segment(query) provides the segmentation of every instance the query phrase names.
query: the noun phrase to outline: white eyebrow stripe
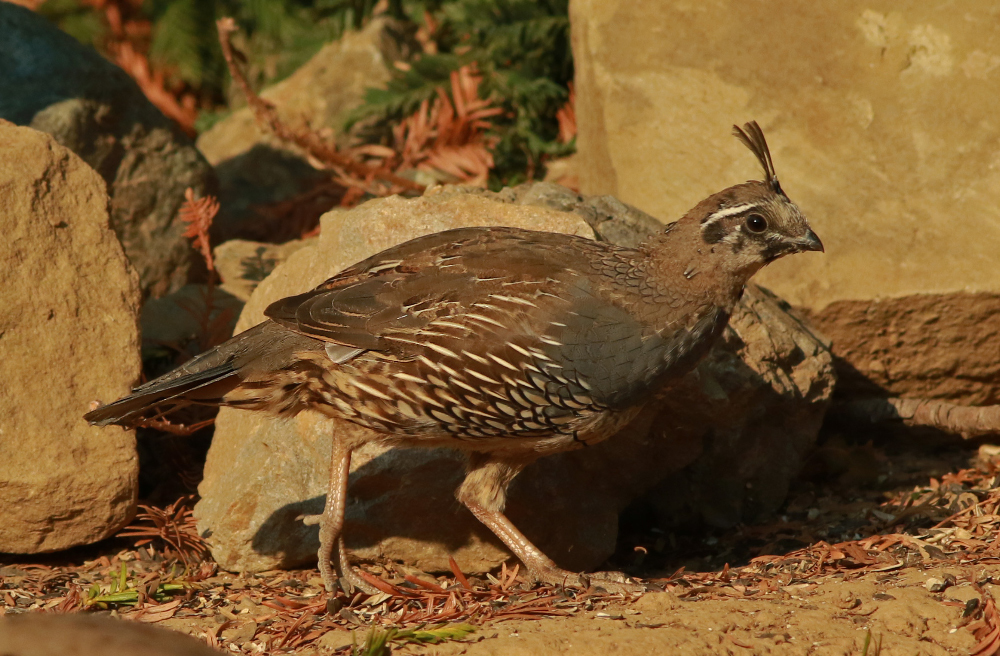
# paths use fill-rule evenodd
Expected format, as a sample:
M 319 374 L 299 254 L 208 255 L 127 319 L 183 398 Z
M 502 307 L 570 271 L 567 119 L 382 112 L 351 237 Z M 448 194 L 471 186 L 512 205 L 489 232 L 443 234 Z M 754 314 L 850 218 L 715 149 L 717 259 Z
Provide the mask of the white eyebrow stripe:
M 739 214 L 751 209 L 758 207 L 758 204 L 750 203 L 743 204 L 718 210 L 703 221 L 701 228 L 703 230 L 715 222 L 730 216 Z

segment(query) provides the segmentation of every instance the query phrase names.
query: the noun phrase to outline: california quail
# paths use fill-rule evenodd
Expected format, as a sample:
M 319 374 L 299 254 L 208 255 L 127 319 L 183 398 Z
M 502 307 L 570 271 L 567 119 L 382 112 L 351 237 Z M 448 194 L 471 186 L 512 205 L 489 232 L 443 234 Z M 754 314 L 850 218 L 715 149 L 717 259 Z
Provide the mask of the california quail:
M 733 132 L 759 159 L 766 179 L 737 185 L 706 198 L 683 217 L 633 249 L 566 235 L 505 228 L 463 228 L 421 237 L 389 249 L 347 269 L 307 293 L 281 300 L 266 308 L 267 321 L 198 356 L 171 373 L 136 388 L 131 395 L 86 414 L 92 424 L 130 424 L 194 402 L 262 410 L 288 417 L 308 408 L 370 428 L 363 439 L 334 439 L 330 486 L 321 520 L 319 565 L 329 590 L 336 580 L 329 564 L 332 554 L 341 576 L 357 587 L 370 589 L 347 564 L 341 534 L 351 451 L 370 439 L 408 446 L 449 446 L 468 452 L 468 473 L 456 496 L 513 551 L 535 578 L 549 582 L 579 584 L 586 579 L 558 568 L 503 515 L 507 486 L 520 471 L 537 457 L 600 442 L 631 420 L 654 391 L 691 370 L 721 333 L 749 278 L 766 264 L 791 253 L 824 250 L 819 239 L 779 185 L 764 136 L 755 121 Z

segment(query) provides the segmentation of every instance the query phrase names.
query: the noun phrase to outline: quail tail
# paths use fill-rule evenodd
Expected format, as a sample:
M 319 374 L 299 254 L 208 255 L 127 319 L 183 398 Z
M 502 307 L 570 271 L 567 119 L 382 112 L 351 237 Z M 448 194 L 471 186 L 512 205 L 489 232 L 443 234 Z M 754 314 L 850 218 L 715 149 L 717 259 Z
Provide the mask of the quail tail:
M 183 406 L 194 404 L 218 405 L 223 403 L 223 397 L 239 385 L 246 376 L 262 370 L 279 369 L 299 344 L 289 343 L 304 340 L 269 321 L 258 325 L 201 354 L 169 373 L 135 388 L 130 395 L 87 413 L 84 418 L 92 424 L 102 426 L 112 424 L 131 426 L 145 418 L 160 415 Z M 304 339 L 310 344 L 315 340 Z

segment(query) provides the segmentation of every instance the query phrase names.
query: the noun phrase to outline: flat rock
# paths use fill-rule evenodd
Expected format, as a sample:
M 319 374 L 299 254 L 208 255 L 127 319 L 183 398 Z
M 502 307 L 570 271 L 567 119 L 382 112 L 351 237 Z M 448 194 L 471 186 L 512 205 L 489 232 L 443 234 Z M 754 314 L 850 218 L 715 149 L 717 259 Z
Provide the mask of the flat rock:
M 590 449 L 540 459 L 514 481 L 508 506 L 509 517 L 562 566 L 580 570 L 597 567 L 614 550 L 619 512 L 642 495 L 651 493 L 663 517 L 685 517 L 695 513 L 721 526 L 753 519 L 776 509 L 806 450 L 813 444 L 835 381 L 827 345 L 771 294 L 751 287 L 724 340 L 704 364 L 616 436 Z M 220 412 L 195 512 L 200 532 L 208 537 L 216 561 L 225 569 L 258 571 L 313 561 L 318 544 L 317 527 L 305 527 L 298 518 L 323 509 L 332 433 L 357 429 L 308 412 L 279 421 L 259 413 L 225 409 Z M 237 331 L 257 324 L 270 301 L 307 290 L 346 266 L 409 238 L 458 226 L 505 225 L 593 236 L 593 227 L 631 242 L 659 226 L 653 218 L 610 198 L 585 198 L 557 186 L 544 184 L 494 192 L 439 187 L 420 199 L 378 198 L 355 209 L 325 216 L 319 241 L 295 253 L 256 289 L 241 317 Z M 450 555 L 466 573 L 489 571 L 510 555 L 452 496 L 463 475 L 461 455 L 448 450 L 388 448 L 370 444 L 358 451 L 351 465 L 346 542 L 358 557 L 395 559 L 428 571 L 446 571 Z M 677 484 L 685 488 L 677 504 Z
M 826 253 L 784 259 L 764 269 L 756 280 L 793 304 L 818 310 L 835 301 L 901 297 L 919 293 L 1000 292 L 1000 268 L 995 265 L 1000 243 L 1000 167 L 996 167 L 1000 123 L 994 119 L 1000 87 L 1000 33 L 995 28 L 996 4 L 982 0 L 967 2 L 954 12 L 923 2 L 871 3 L 864 0 L 805 4 L 791 0 L 768 3 L 766 10 L 756 3 L 635 3 L 622 0 L 571 0 L 570 5 L 574 57 L 580 191 L 586 194 L 611 194 L 666 220 L 677 218 L 705 196 L 737 181 L 761 178 L 756 162 L 730 134 L 732 124 L 757 119 L 767 136 L 782 185 L 807 216 L 826 246 Z
M 159 296 L 175 290 L 187 282 L 191 250 L 183 234 L 185 227 L 177 215 L 188 186 L 202 196 L 215 185 L 211 168 L 187 136 L 182 133 L 149 102 L 129 75 L 30 10 L 0 1 L 0 84 L 0 118 L 47 132 L 93 167 L 105 179 L 110 197 L 111 223 L 138 274 L 143 295 Z
M 137 314 L 139 301 L 137 278 L 109 224 L 105 183 L 93 169 L 47 134 L 0 121 L 0 232 L 0 260 L 9 264 L 0 271 L 0 385 L 0 552 L 35 553 L 90 543 L 111 535 L 131 519 L 135 512 L 138 467 L 133 433 L 117 427 L 91 428 L 82 417 L 95 400 L 111 401 L 128 392 L 140 372 Z

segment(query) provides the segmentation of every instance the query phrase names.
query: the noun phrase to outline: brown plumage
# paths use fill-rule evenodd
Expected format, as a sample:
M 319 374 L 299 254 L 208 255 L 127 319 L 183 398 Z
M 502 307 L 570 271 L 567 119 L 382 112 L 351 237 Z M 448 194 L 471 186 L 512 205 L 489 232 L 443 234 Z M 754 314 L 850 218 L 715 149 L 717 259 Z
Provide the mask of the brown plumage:
M 734 131 L 761 161 L 766 179 L 733 186 L 702 201 L 684 217 L 634 249 L 565 235 L 504 228 L 465 228 L 424 236 L 389 249 L 343 271 L 310 292 L 278 301 L 265 310 L 269 319 L 120 400 L 87 414 L 90 422 L 126 424 L 191 403 L 217 404 L 291 415 L 308 408 L 368 427 L 371 438 L 412 446 L 451 446 L 469 452 L 469 473 L 456 496 L 506 543 L 537 579 L 580 584 L 580 577 L 560 569 L 532 545 L 502 514 L 508 484 L 523 467 L 542 455 L 580 447 L 608 438 L 633 417 L 655 390 L 689 371 L 719 337 L 749 278 L 765 264 L 787 254 L 823 247 L 778 183 L 764 137 L 755 122 Z M 351 451 L 360 444 L 335 438 L 330 488 L 321 522 L 320 567 L 328 587 L 333 588 L 330 554 L 339 542 L 335 559 L 340 575 L 353 585 L 369 588 L 347 565 L 340 537 Z

